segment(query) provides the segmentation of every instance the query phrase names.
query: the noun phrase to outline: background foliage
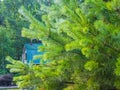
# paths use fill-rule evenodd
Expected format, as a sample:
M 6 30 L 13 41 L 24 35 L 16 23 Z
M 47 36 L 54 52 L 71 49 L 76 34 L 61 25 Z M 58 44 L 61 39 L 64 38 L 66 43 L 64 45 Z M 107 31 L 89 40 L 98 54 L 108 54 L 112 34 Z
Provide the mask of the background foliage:
M 31 11 L 31 14 L 37 17 L 37 15 L 41 15 L 38 13 L 37 14 L 37 9 L 38 9 L 40 5 L 38 4 L 36 0 L 32 1 L 34 0 L 3 0 L 5 1 L 0 1 L 0 29 L 1 35 L 0 33 L 1 40 L 0 38 L 1 42 L 0 40 L 1 45 L 0 54 L 1 55 L 0 58 L 0 68 L 1 73 L 8 73 L 3 71 L 6 71 L 5 67 L 7 63 L 5 60 L 5 57 L 8 55 L 14 58 L 15 59 L 20 59 L 22 54 L 22 50 L 25 43 L 30 42 L 30 40 L 26 38 L 21 37 L 21 31 L 22 27 L 28 27 L 29 23 L 18 13 L 18 9 L 23 5 L 25 7 L 30 11 Z M 36 9 L 34 11 L 34 13 L 32 9 Z

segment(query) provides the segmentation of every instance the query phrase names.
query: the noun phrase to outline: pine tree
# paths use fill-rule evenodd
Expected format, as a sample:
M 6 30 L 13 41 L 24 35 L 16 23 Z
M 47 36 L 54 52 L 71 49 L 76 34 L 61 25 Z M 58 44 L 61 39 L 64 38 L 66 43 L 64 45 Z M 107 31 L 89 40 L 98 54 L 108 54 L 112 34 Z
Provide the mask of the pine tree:
M 45 8 L 45 15 L 42 16 L 42 22 L 36 19 L 23 7 L 20 8 L 19 12 L 31 23 L 29 28 L 23 28 L 22 32 L 22 36 L 30 38 L 35 38 L 41 40 L 44 46 L 39 47 L 39 51 L 45 52 L 44 54 L 36 57 L 36 58 L 40 57 L 44 63 L 46 60 L 46 64 L 42 63 L 38 66 L 33 65 L 29 66 L 24 74 L 23 71 L 15 70 L 15 72 L 22 72 L 21 76 L 14 79 L 19 82 L 20 87 L 31 86 L 37 89 L 43 87 L 47 90 L 103 90 L 120 89 L 119 81 L 120 79 L 119 75 L 120 68 L 119 63 L 120 57 L 119 52 L 120 54 L 120 24 L 119 26 L 120 20 L 120 8 L 119 6 L 120 0 L 113 0 L 109 1 L 101 0 L 86 0 L 79 2 L 76 0 L 62 0 L 58 3 L 56 3 L 50 6 L 44 6 L 43 9 Z M 10 61 L 10 58 L 8 58 L 9 61 L 14 64 L 7 66 L 12 70 L 20 67 L 16 67 L 18 62 L 17 63 L 13 63 L 14 61 Z M 27 66 L 23 64 L 25 68 Z

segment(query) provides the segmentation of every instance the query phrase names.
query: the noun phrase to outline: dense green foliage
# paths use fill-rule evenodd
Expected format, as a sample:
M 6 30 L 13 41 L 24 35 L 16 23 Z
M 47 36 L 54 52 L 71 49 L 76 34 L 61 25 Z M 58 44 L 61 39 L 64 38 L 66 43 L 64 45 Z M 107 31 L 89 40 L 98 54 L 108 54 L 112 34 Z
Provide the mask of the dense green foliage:
M 9 29 L 7 28 L 9 27 L 4 27 L 0 26 L 0 75 L 2 73 L 6 73 L 7 71 L 5 69 L 5 64 L 6 64 L 5 60 L 5 56 L 9 55 L 12 56 L 14 55 L 14 49 L 13 44 L 14 40 L 12 40 L 13 36 L 13 31 Z
M 21 88 L 26 87 L 34 88 L 36 90 L 40 88 L 45 88 L 45 90 L 103 90 L 120 89 L 120 44 L 120 24 L 119 26 L 120 20 L 120 5 L 119 7 L 120 0 L 113 0 L 109 1 L 103 0 L 86 0 L 82 1 L 74 0 L 58 0 L 60 1 L 55 0 L 55 2 L 49 5 L 44 5 L 40 8 L 43 10 L 44 14 L 42 17 L 42 21 L 38 20 L 23 7 L 19 8 L 19 13 L 25 17 L 30 23 L 29 28 L 23 28 L 22 32 L 22 36 L 30 38 L 35 38 L 41 40 L 44 46 L 39 47 L 40 52 L 41 51 L 45 53 L 43 55 L 35 56 L 35 58 L 40 58 L 48 63 L 44 64 L 42 61 L 40 65 L 28 65 L 18 62 L 14 60 L 7 56 L 7 60 L 12 63 L 6 67 L 11 68 L 11 72 L 17 72 L 22 75 L 13 78 Z
M 1 46 L 0 53 L 0 73 L 7 73 L 5 67 L 7 63 L 5 60 L 5 57 L 8 55 L 14 58 L 15 59 L 20 59 L 21 57 L 24 43 L 26 43 L 30 41 L 31 40 L 29 40 L 25 38 L 21 37 L 21 31 L 22 27 L 28 27 L 29 23 L 18 13 L 18 10 L 22 4 L 24 6 L 29 10 L 30 10 L 32 15 L 36 16 L 36 18 L 39 19 L 37 16 L 37 15 L 41 15 L 42 14 L 37 14 L 37 10 L 38 10 L 40 6 L 37 2 L 36 0 L 32 1 L 34 0 L 3 0 L 5 1 L 0 1 L 0 42 Z M 36 11 L 34 10 L 34 13 L 32 9 L 37 9 L 36 10 Z

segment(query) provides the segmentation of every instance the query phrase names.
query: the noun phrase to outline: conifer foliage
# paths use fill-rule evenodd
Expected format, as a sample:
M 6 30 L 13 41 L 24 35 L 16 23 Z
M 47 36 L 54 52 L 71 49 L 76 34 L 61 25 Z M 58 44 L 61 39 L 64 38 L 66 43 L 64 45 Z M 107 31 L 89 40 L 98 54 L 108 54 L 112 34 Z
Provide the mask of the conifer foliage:
M 82 1 L 74 0 L 60 0 L 59 2 L 55 1 L 52 5 L 46 6 L 42 6 L 41 9 L 45 13 L 42 17 L 42 22 L 36 19 L 23 7 L 19 8 L 19 12 L 31 23 L 29 28 L 23 28 L 22 32 L 22 36 L 30 38 L 35 38 L 41 40 L 43 44 L 38 50 L 45 53 L 34 58 L 41 58 L 43 62 L 45 61 L 46 63 L 42 63 L 38 66 L 34 65 L 26 65 L 20 62 L 16 62 L 9 57 L 6 59 L 13 64 L 8 65 L 12 72 L 18 72 L 22 75 L 14 78 L 17 83 L 20 87 L 31 87 L 36 89 L 43 88 L 46 90 L 113 90 L 120 89 L 120 51 L 120 13 L 120 5 L 119 7 L 120 0 L 112 0 L 108 1 L 102 0 L 86 0 Z M 23 70 L 18 66 L 22 65 Z

